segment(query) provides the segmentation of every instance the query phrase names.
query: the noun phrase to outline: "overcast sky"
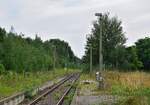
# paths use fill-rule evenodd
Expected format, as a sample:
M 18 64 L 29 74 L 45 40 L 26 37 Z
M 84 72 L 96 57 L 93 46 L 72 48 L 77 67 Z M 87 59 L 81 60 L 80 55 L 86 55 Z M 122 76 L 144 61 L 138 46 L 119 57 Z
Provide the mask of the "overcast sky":
M 122 26 L 123 26 L 126 37 L 128 38 L 127 45 L 131 45 L 140 38 L 143 38 L 150 35 L 150 0 L 0 0 L 0 27 L 4 27 L 7 31 L 10 30 L 10 26 L 13 25 L 17 33 L 23 32 L 24 33 L 28 36 L 34 38 L 35 34 L 37 34 L 43 39 L 41 40 L 45 40 L 53 38 L 59 38 L 68 42 L 72 48 L 74 52 L 78 57 L 82 57 L 84 53 L 84 49 L 86 41 L 86 34 L 90 33 L 90 30 L 92 26 L 92 22 L 97 18 L 94 15 L 95 12 L 110 12 L 111 17 L 112 16 L 118 16 L 119 19 L 123 21 Z

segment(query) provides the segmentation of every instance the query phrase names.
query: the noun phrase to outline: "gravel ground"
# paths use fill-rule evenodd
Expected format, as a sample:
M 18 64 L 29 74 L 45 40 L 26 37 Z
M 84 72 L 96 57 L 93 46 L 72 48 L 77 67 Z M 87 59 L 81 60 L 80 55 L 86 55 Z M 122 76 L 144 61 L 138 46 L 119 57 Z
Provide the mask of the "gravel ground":
M 26 105 L 34 99 L 36 99 L 38 96 L 42 94 L 48 90 L 49 90 L 49 89 L 54 83 L 54 79 L 53 81 L 49 81 L 43 84 L 44 85 L 40 87 L 40 90 L 37 95 L 33 97 L 33 99 L 29 100 L 31 99 L 26 99 L 21 103 L 19 104 L 22 105 Z M 66 77 L 60 77 L 62 78 L 57 78 L 55 81 L 56 82 L 58 82 L 65 78 Z M 41 103 L 43 104 L 40 105 L 47 105 L 45 104 Z M 43 89 L 44 89 L 44 90 L 43 91 Z
M 108 105 L 112 105 L 112 104 L 116 102 L 114 101 L 118 98 L 117 97 L 108 95 L 101 95 L 99 96 L 76 96 L 73 100 L 71 105 L 99 105 L 103 103 L 103 104 Z
M 64 84 L 60 87 L 54 91 L 50 94 L 49 94 L 44 98 L 42 98 L 44 99 L 40 101 L 35 105 L 55 105 L 64 92 L 67 90 L 67 86 L 66 85 L 69 83 L 65 83 L 65 85 Z
M 71 79 L 67 81 L 59 87 L 49 94 L 41 99 L 40 101 L 35 104 L 38 105 L 55 105 L 62 96 L 66 91 L 68 88 L 69 86 L 70 88 L 70 83 L 71 85 L 75 78 L 76 77 L 74 77 L 72 78 Z
M 107 93 L 107 95 L 104 93 L 100 94 L 102 93 L 97 93 L 92 90 L 88 89 L 89 88 L 84 88 L 84 90 L 82 89 L 77 89 L 73 98 L 73 100 L 71 104 L 72 105 L 104 105 L 102 104 L 107 105 L 111 105 L 115 103 L 119 98 L 116 96 L 108 95 Z M 89 85 L 93 83 L 96 84 L 98 84 L 94 81 L 90 81 L 89 83 L 90 83 Z M 83 81 L 79 82 L 81 83 L 85 82 Z M 85 86 L 87 86 L 86 84 Z

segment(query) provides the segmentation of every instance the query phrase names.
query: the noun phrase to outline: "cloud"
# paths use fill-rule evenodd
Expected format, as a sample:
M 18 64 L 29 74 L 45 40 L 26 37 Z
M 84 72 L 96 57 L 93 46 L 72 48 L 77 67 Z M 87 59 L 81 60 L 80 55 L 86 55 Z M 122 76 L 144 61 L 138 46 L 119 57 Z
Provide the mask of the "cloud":
M 85 38 L 86 34 L 90 33 L 91 27 L 92 27 L 92 23 L 96 18 L 94 15 L 95 12 L 110 12 L 111 16 L 118 16 L 119 19 L 123 21 L 123 27 L 127 37 L 128 37 L 127 45 L 131 45 L 132 44 L 139 38 L 145 37 L 150 32 L 148 28 L 149 26 L 150 28 L 149 20 L 150 22 L 150 5 L 149 7 L 150 1 L 148 0 L 112 0 L 10 0 L 1 0 L 0 3 L 0 25 L 8 30 L 12 24 L 15 28 L 17 32 L 22 32 L 29 36 L 33 38 L 36 33 L 40 35 L 43 40 L 46 40 L 52 38 L 60 38 L 68 42 L 71 46 L 76 55 L 80 57 L 84 54 L 84 48 L 86 39 Z

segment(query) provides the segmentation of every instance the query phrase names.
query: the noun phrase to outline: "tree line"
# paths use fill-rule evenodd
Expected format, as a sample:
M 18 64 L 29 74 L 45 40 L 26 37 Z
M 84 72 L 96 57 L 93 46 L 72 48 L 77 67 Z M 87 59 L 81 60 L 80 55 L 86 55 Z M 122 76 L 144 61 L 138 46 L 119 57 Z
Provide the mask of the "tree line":
M 83 62 L 86 66 L 85 70 L 89 70 L 90 56 L 90 46 L 92 49 L 92 58 L 93 65 L 95 68 L 98 67 L 99 61 L 99 40 L 100 26 L 102 26 L 102 41 L 103 45 L 102 47 L 103 59 L 104 67 L 105 69 L 130 70 L 134 70 L 143 69 L 149 71 L 150 71 L 150 37 L 146 37 L 142 39 L 139 39 L 136 43 L 135 41 L 135 45 L 130 46 L 126 46 L 125 44 L 127 39 L 125 36 L 125 32 L 123 31 L 122 22 L 116 17 L 111 17 L 110 18 L 109 13 L 104 13 L 100 19 L 100 17 L 95 21 L 93 23 L 93 27 L 90 34 L 87 35 L 87 40 L 85 48 L 85 54 L 82 59 Z
M 58 39 L 51 39 L 46 41 L 42 41 L 41 38 L 36 35 L 35 39 L 32 39 L 28 37 L 26 38 L 25 39 L 23 34 L 19 34 L 21 35 L 11 32 L 6 32 L 5 29 L 1 28 L 0 29 L 0 73 L 7 71 L 11 71 L 20 72 L 27 71 L 27 72 L 31 71 L 50 70 L 54 68 L 54 63 L 56 68 L 62 68 L 67 67 L 72 68 L 77 67 L 78 63 L 79 65 L 80 60 L 79 58 L 75 56 L 71 48 L 68 43 L 62 40 Z

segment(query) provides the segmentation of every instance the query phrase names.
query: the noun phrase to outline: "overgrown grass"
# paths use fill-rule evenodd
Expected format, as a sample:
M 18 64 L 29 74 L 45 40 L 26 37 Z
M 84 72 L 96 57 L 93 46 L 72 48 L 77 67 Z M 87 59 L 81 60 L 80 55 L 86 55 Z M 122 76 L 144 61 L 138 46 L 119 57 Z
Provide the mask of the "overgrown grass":
M 102 90 L 98 90 L 97 85 L 97 84 L 93 82 L 89 84 L 85 84 L 81 82 L 82 81 L 86 80 L 90 80 L 95 81 L 95 73 L 91 74 L 93 75 L 87 74 L 83 74 L 80 79 L 80 83 L 79 87 L 78 88 L 80 89 L 80 93 L 86 93 L 89 91 L 91 95 L 97 95 L 104 94 L 117 96 L 116 95 L 119 97 L 118 104 L 115 105 L 150 105 L 150 73 L 142 72 L 136 71 L 138 72 L 124 72 L 110 71 L 106 71 L 108 72 L 103 72 L 104 79 L 105 83 L 105 89 Z M 143 103 L 142 104 L 139 102 L 143 101 Z M 86 91 L 87 89 L 88 91 Z
M 82 95 L 94 95 L 99 94 L 100 91 L 97 89 L 97 83 L 95 77 L 95 73 L 91 74 L 83 73 L 80 77 L 80 81 L 78 87 L 78 88 L 80 92 L 79 94 Z M 89 81 L 90 81 L 90 84 L 87 84 L 84 82 Z
M 150 74 L 145 72 L 138 72 L 140 71 L 134 72 L 118 72 L 114 71 L 116 72 L 109 72 L 105 73 L 105 75 L 106 81 L 109 85 L 108 89 L 111 94 L 116 95 L 123 97 L 123 99 L 119 100 L 118 105 L 150 105 Z
M 142 96 L 131 96 L 127 97 L 123 97 L 125 98 L 119 100 L 114 104 L 112 105 L 150 105 L 149 101 L 149 97 L 144 96 L 140 97 Z
M 105 74 L 106 82 L 108 83 L 110 87 L 107 87 L 110 89 L 111 93 L 119 95 L 139 95 L 137 96 L 142 95 L 150 95 L 150 75 L 149 73 L 139 72 L 128 72 L 124 73 L 118 72 L 108 72 L 106 73 Z
M 36 72 L 37 73 L 33 72 L 33 73 L 31 72 L 26 74 L 26 76 L 22 75 L 24 74 L 19 74 L 12 72 L 10 72 L 4 75 L 0 75 L 0 98 L 6 97 L 11 95 L 15 93 L 24 91 L 37 87 L 47 81 L 56 79 L 56 77 L 60 77 L 68 73 L 76 72 L 78 70 L 72 70 L 70 69 L 66 71 L 67 70 L 61 69 L 57 69 L 59 70 L 52 71 Z

